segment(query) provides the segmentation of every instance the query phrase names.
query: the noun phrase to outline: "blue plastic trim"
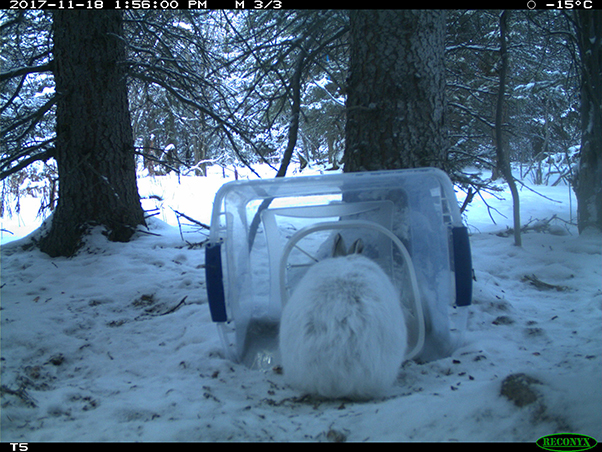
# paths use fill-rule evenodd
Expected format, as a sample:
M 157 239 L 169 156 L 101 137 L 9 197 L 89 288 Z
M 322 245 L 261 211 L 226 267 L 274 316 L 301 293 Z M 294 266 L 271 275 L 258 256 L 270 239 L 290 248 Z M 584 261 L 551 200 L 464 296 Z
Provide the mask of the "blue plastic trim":
M 227 322 L 227 317 L 223 282 L 223 278 L 221 256 L 221 242 L 219 243 L 207 243 L 205 250 L 205 262 L 206 284 L 210 311 L 213 322 Z
M 467 306 L 471 305 L 472 299 L 472 278 L 473 274 L 470 244 L 467 227 L 454 227 L 452 230 L 453 252 L 455 271 L 456 299 L 456 306 Z

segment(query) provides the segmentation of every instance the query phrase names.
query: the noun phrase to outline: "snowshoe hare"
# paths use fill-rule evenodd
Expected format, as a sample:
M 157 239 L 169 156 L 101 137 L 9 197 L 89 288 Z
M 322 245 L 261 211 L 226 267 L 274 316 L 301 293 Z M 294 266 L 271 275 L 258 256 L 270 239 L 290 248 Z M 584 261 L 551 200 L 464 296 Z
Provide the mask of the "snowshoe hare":
M 377 263 L 358 254 L 362 247 L 361 240 L 356 241 L 347 253 L 342 238 L 339 233 L 335 239 L 334 258 L 328 258 L 313 265 L 301 280 L 283 310 L 281 321 L 279 341 L 285 379 L 293 386 L 307 393 L 328 398 L 368 399 L 383 395 L 395 381 L 407 347 L 406 326 L 399 298 L 399 294 L 388 277 Z

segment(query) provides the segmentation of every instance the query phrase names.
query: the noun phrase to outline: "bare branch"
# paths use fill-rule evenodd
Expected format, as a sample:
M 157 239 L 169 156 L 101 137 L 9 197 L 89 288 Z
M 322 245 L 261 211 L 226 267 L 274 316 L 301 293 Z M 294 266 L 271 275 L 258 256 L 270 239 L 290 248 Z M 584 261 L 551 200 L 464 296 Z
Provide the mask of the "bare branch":
M 2 180 L 9 176 L 18 172 L 25 168 L 31 164 L 37 161 L 44 161 L 44 162 L 53 157 L 53 152 L 50 150 L 46 150 L 46 151 L 33 155 L 21 161 L 7 170 L 0 172 L 0 180 Z
M 18 68 L 5 72 L 0 73 L 0 82 L 19 76 L 37 73 L 50 72 L 54 72 L 54 60 L 52 60 L 47 63 L 39 66 L 26 66 Z

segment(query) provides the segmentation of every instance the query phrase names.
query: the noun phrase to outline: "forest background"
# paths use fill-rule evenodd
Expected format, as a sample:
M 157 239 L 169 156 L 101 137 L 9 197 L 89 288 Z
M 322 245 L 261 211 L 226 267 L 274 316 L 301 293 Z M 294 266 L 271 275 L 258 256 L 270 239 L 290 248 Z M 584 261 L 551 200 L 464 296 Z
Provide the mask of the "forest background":
M 19 212 L 19 198 L 24 194 L 40 197 L 40 212 L 54 211 L 53 228 L 39 245 L 49 255 L 73 255 L 89 224 L 103 224 L 111 241 L 126 241 L 145 220 L 135 183 L 136 173 L 152 175 L 169 173 L 205 175 L 208 165 L 250 168 L 260 162 L 271 165 L 277 177 L 316 163 L 328 163 L 329 168 L 350 171 L 428 166 L 442 167 L 467 194 L 464 206 L 495 185 L 464 169 L 483 166 L 514 185 L 513 167 L 518 181 L 529 175 L 536 184 L 570 183 L 577 194 L 579 229 L 602 227 L 602 106 L 602 13 L 598 11 L 500 11 L 478 10 L 420 11 L 131 11 L 61 12 L 4 10 L 0 12 L 0 137 L 1 217 Z M 520 231 L 520 217 L 515 218 L 515 232 Z

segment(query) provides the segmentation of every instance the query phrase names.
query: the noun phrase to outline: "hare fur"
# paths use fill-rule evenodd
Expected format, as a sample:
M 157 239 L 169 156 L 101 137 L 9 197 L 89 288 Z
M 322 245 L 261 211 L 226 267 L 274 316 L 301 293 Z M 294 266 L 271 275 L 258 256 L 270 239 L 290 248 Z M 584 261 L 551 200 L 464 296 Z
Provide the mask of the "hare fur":
M 293 386 L 308 394 L 329 398 L 368 399 L 384 395 L 394 382 L 404 358 L 407 345 L 406 325 L 399 298 L 399 294 L 388 277 L 377 263 L 356 253 L 361 251 L 361 241 L 354 243 L 351 249 L 355 254 L 340 256 L 345 253 L 342 239 L 339 234 L 335 240 L 334 257 L 323 260 L 313 265 L 301 280 L 283 310 L 280 328 L 279 342 L 285 379 Z

